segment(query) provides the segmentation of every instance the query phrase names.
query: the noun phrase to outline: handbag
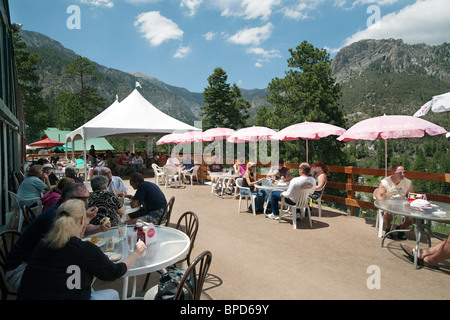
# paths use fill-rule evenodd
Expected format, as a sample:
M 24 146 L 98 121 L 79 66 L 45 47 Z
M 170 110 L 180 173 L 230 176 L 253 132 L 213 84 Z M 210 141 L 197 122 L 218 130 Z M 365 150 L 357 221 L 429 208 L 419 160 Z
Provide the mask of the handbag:
M 173 300 L 174 296 L 177 291 L 179 283 L 184 275 L 186 270 L 175 269 L 167 272 L 161 275 L 158 281 L 158 290 L 154 300 Z M 183 287 L 181 297 L 180 295 L 180 300 L 192 300 L 195 287 L 195 275 L 193 274 L 194 270 L 192 270 L 187 279 Z

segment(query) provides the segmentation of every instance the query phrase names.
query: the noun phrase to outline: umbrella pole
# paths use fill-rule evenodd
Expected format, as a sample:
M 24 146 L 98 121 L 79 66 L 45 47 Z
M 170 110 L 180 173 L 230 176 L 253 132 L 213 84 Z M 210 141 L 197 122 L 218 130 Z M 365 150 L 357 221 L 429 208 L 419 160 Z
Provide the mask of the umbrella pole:
M 385 140 L 385 177 L 387 177 L 387 139 L 383 139 Z
M 308 163 L 308 139 L 306 139 L 306 163 Z

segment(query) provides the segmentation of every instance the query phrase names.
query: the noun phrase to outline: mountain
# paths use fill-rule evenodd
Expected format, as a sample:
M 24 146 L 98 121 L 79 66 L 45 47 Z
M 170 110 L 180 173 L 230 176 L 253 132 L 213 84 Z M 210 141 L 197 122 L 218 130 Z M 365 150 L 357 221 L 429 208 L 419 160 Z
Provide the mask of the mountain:
M 201 120 L 200 113 L 200 107 L 204 105 L 202 93 L 191 92 L 186 89 L 169 85 L 151 76 L 138 72 L 124 72 L 92 62 L 96 67 L 96 72 L 102 78 L 101 82 L 95 85 L 99 94 L 112 103 L 118 94 L 119 101 L 124 99 L 135 87 L 136 80 L 143 86 L 140 91 L 144 97 L 156 107 L 167 114 L 189 124 L 194 125 L 194 121 Z M 43 92 L 47 97 L 47 102 L 54 105 L 54 97 L 61 91 L 73 91 L 73 82 L 64 74 L 63 70 L 68 63 L 79 56 L 73 51 L 66 48 L 60 43 L 42 34 L 33 31 L 21 30 L 22 41 L 27 44 L 27 50 L 39 54 L 43 61 L 39 65 L 40 85 L 44 88 Z M 267 93 L 266 89 L 245 90 L 241 89 L 242 94 L 252 105 L 251 115 L 255 116 L 257 107 L 267 104 L 265 97 Z
M 341 49 L 332 61 L 332 75 L 341 86 L 342 90 L 341 102 L 350 125 L 365 118 L 386 114 L 396 114 L 413 115 L 418 109 L 435 95 L 443 94 L 450 91 L 450 44 L 446 43 L 436 46 L 430 46 L 423 44 L 412 45 L 406 44 L 401 40 L 387 39 L 385 40 L 362 40 Z M 429 112 L 425 119 L 434 122 L 450 129 L 449 114 L 436 114 Z
M 342 90 L 341 104 L 348 121 L 348 126 L 366 118 L 383 114 L 399 114 L 412 115 L 426 102 L 436 95 L 450 91 L 450 44 L 446 43 L 436 46 L 430 46 L 423 44 L 412 45 L 406 44 L 401 40 L 387 39 L 385 40 L 362 40 L 341 49 L 332 61 L 332 75 L 340 85 Z M 124 72 L 103 66 L 93 62 L 102 81 L 95 85 L 99 94 L 112 103 L 117 95 L 121 101 L 134 89 L 136 81 L 140 82 L 144 97 L 162 111 L 180 120 L 193 125 L 195 120 L 200 120 L 200 107 L 204 104 L 202 93 L 191 92 L 186 89 L 169 85 L 149 75 L 138 72 Z M 62 90 L 71 91 L 73 83 L 63 72 L 65 66 L 78 55 L 73 51 L 64 47 L 58 42 L 40 33 L 22 30 L 21 35 L 29 51 L 38 53 L 43 59 L 38 71 L 48 104 L 54 104 L 54 97 Z M 269 105 L 267 101 L 268 88 L 249 90 L 241 89 L 242 95 L 251 103 L 250 122 L 255 117 L 256 111 L 260 106 Z M 443 115 L 430 112 L 426 119 L 450 129 L 450 113 Z

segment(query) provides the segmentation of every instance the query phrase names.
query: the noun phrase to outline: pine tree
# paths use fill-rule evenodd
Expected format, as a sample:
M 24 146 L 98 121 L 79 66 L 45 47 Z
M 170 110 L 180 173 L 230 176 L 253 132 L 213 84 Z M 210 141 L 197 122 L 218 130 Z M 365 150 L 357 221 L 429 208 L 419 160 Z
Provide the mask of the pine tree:
M 248 111 L 250 107 L 249 102 L 242 97 L 240 90 L 235 83 L 232 87 L 227 82 L 228 77 L 226 73 L 222 68 L 219 67 L 215 69 L 213 74 L 208 77 L 209 86 L 205 88 L 203 95 L 206 105 L 201 107 L 203 119 L 203 129 L 206 130 L 210 128 L 223 127 L 234 129 L 240 128 L 246 125 L 246 121 L 248 117 Z
M 37 73 L 37 66 L 42 60 L 40 56 L 34 53 L 30 53 L 25 50 L 27 46 L 24 42 L 21 41 L 20 33 L 14 32 L 13 35 L 15 59 L 18 76 L 18 81 L 20 89 L 23 106 L 26 128 L 29 140 L 32 141 L 37 140 L 44 129 L 48 127 L 50 120 L 49 108 L 42 97 L 42 87 L 38 84 L 40 79 Z

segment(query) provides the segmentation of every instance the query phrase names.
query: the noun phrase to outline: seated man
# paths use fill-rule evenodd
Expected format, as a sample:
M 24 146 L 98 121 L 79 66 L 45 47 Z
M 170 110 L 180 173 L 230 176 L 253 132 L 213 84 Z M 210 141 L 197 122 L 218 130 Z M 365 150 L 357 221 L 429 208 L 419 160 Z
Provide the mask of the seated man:
M 126 196 L 128 190 L 126 186 L 121 178 L 117 176 L 113 176 L 111 171 L 109 167 L 104 167 L 98 172 L 102 175 L 105 176 L 108 180 L 107 190 L 117 195 L 118 196 Z
M 284 182 L 288 182 L 292 180 L 291 175 L 290 177 L 290 172 L 288 168 L 284 167 L 284 160 L 280 158 L 279 161 L 278 169 L 274 170 L 271 168 L 267 176 L 274 176 L 276 180 L 280 180 Z
M 135 208 L 140 206 L 144 207 L 139 211 L 129 215 L 133 222 L 139 218 L 147 222 L 158 223 L 160 218 L 164 211 L 167 202 L 164 194 L 159 187 L 155 184 L 144 180 L 144 178 L 141 174 L 136 172 L 130 176 L 130 184 L 136 191 L 135 196 L 126 196 L 131 199 L 131 208 Z
M 172 153 L 170 158 L 168 159 L 167 160 L 166 164 L 173 165 L 177 167 L 181 166 L 180 165 L 180 163 L 178 159 L 175 155 L 176 154 Z
M 45 164 L 44 164 L 42 168 L 44 173 L 46 173 L 48 177 L 49 181 L 52 186 L 55 185 L 56 185 L 56 181 L 59 181 L 59 179 L 55 174 L 53 171 L 53 166 L 49 163 Z
M 219 163 L 217 163 L 218 159 L 217 156 L 213 156 L 211 160 L 211 162 L 208 166 L 208 174 L 210 174 L 212 172 L 223 172 L 224 167 L 223 164 Z M 216 188 L 220 190 L 220 186 L 217 185 L 217 183 L 219 179 L 217 176 L 216 178 L 212 179 L 211 183 L 216 184 Z
M 77 176 L 77 173 L 76 168 L 72 167 L 66 167 L 65 171 L 65 175 L 66 177 L 71 178 L 76 182 L 74 183 L 79 183 L 83 184 L 84 182 L 84 180 L 80 177 Z
M 91 182 L 91 186 L 93 191 L 89 197 L 89 207 L 97 207 L 98 209 L 97 215 L 90 222 L 91 224 L 96 225 L 102 225 L 103 219 L 108 217 L 110 220 L 111 226 L 117 226 L 120 222 L 122 218 L 125 213 L 126 209 L 120 200 L 114 193 L 107 191 L 108 180 L 105 176 L 101 175 L 97 175 L 92 178 Z
M 390 176 L 385 178 L 380 182 L 376 196 L 377 200 L 385 199 L 406 198 L 409 193 L 413 191 L 413 186 L 411 180 L 405 178 L 405 170 L 403 166 L 399 165 L 394 165 L 391 170 L 393 174 Z M 391 223 L 393 219 L 393 215 L 387 212 L 383 212 L 383 215 L 385 230 L 386 233 L 390 231 L 391 227 Z M 397 229 L 405 229 L 409 227 L 412 223 L 412 218 L 407 218 L 402 225 L 397 227 Z M 406 240 L 406 235 L 402 232 L 397 232 L 398 239 L 402 240 Z M 394 237 L 391 233 L 387 238 L 393 239 Z
M 305 163 L 301 163 L 299 167 L 299 172 L 300 176 L 292 179 L 290 182 L 288 190 L 283 192 L 278 191 L 274 191 L 271 195 L 270 202 L 272 210 L 272 214 L 268 214 L 268 218 L 273 219 L 279 219 L 279 203 L 284 196 L 286 204 L 295 205 L 294 201 L 289 198 L 292 194 L 294 189 L 301 188 L 305 182 L 309 182 L 315 186 L 316 184 L 315 179 L 309 176 L 310 172 L 310 168 L 309 164 Z

